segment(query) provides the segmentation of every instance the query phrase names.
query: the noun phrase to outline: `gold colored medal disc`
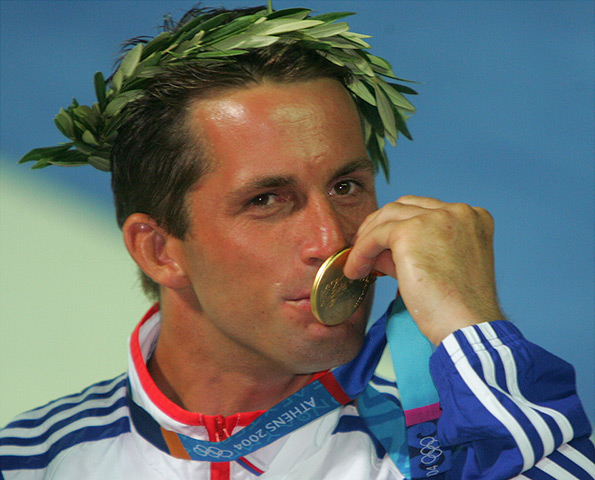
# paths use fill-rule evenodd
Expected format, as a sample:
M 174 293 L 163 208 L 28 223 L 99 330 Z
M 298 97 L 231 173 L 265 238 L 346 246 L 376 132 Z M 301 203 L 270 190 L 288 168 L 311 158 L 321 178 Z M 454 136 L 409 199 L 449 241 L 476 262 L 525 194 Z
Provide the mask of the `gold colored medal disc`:
M 376 275 L 372 274 L 362 279 L 352 280 L 343 275 L 343 268 L 346 262 L 351 246 L 336 253 L 327 259 L 318 270 L 311 292 L 311 306 L 314 316 L 322 323 L 330 326 L 337 325 L 343 322 L 353 314 L 363 302 L 369 289 L 370 284 L 375 280 Z

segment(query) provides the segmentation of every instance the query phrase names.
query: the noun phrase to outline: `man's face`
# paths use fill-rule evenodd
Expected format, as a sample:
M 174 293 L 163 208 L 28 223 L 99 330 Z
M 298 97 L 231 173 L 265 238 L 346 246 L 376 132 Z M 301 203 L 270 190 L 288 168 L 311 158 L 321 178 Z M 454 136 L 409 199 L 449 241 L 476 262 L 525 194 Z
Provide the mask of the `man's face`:
M 342 325 L 330 327 L 319 324 L 311 313 L 310 292 L 317 270 L 323 261 L 337 250 L 351 243 L 358 227 L 365 217 L 376 209 L 373 170 L 366 152 L 357 110 L 346 90 L 336 81 L 327 78 L 291 84 L 265 83 L 227 92 L 193 105 L 189 119 L 191 129 L 201 140 L 213 165 L 211 170 L 186 197 L 192 223 L 183 243 L 183 266 L 192 285 L 191 292 L 185 292 L 194 311 L 199 312 L 200 328 L 210 346 L 237 363 L 290 373 L 310 373 L 342 364 L 352 359 L 361 348 L 369 307 L 369 301 Z

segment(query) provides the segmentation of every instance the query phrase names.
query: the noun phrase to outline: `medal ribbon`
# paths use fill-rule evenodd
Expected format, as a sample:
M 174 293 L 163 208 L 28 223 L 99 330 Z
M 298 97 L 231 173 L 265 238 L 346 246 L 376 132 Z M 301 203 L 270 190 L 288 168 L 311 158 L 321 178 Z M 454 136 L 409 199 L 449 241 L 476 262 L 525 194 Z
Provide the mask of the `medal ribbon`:
M 421 333 L 413 319 L 408 312 L 400 295 L 399 295 L 391 307 L 386 329 L 387 342 L 390 350 L 404 414 L 405 433 L 403 430 L 403 421 L 400 425 L 401 439 L 396 430 L 388 453 L 406 477 L 414 480 L 437 476 L 451 469 L 450 452 L 441 448 L 437 438 L 437 425 L 441 412 L 438 395 L 429 371 L 429 362 L 435 346 Z
M 228 462 L 238 460 L 311 422 L 317 418 L 351 401 L 350 397 L 346 395 L 333 376 L 332 372 L 329 372 L 262 414 L 249 425 L 221 442 L 212 442 L 196 439 L 186 435 L 163 429 L 144 409 L 136 404 L 131 397 L 129 388 L 128 398 L 132 421 L 136 429 L 142 437 L 164 452 L 178 458 L 215 462 Z

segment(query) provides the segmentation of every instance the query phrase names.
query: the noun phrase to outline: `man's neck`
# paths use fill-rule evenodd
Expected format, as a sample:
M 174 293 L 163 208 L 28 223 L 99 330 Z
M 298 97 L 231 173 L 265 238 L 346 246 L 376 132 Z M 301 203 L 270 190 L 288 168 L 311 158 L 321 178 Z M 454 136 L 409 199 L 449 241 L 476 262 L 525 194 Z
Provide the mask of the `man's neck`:
M 221 344 L 211 330 L 210 325 L 198 314 L 186 311 L 180 312 L 177 303 L 162 299 L 161 306 L 163 324 L 154 352 L 147 365 L 148 370 L 156 385 L 168 399 L 188 411 L 208 415 L 219 415 L 228 416 L 237 413 L 265 410 L 270 408 L 306 385 L 311 380 L 311 375 L 293 374 L 274 367 L 242 350 L 241 346 Z

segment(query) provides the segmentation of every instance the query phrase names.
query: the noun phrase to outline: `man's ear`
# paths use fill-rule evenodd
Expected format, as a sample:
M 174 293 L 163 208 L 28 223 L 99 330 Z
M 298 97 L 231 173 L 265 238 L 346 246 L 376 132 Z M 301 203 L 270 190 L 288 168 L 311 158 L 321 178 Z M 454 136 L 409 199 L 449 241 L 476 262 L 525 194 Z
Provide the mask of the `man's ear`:
M 125 245 L 129 253 L 144 273 L 161 286 L 177 290 L 189 286 L 190 282 L 183 267 L 183 260 L 182 241 L 174 237 L 162 228 L 147 214 L 135 213 L 128 217 L 122 228 Z

